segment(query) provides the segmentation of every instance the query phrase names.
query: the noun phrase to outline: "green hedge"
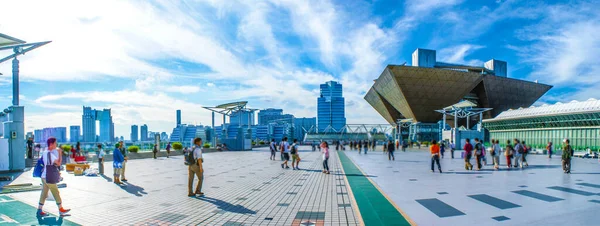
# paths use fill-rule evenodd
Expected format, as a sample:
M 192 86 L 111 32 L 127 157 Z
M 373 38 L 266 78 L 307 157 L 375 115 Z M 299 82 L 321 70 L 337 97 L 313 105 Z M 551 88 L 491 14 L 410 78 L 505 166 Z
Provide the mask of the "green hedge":
M 72 150 L 72 146 L 70 145 L 62 145 L 59 147 L 63 150 L 63 154 L 68 155 L 69 155 L 70 151 Z
M 130 146 L 127 148 L 129 152 L 136 153 L 138 153 L 140 149 L 138 146 Z
M 179 142 L 176 142 L 172 143 L 171 147 L 176 150 L 181 150 L 183 149 L 183 145 Z
M 210 148 L 210 143 L 204 143 L 203 147 L 206 148 Z

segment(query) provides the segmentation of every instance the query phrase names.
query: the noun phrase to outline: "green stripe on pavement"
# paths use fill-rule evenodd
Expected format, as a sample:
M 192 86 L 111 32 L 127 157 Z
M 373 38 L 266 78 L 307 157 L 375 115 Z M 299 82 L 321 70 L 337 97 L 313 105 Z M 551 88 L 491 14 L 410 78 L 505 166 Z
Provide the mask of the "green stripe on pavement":
M 37 208 L 31 206 L 19 201 L 13 199 L 8 196 L 0 195 L 0 225 L 78 225 L 61 217 L 51 216 L 40 218 L 36 217 Z M 58 212 L 58 208 L 52 202 L 48 201 L 45 204 L 49 206 L 46 208 L 48 212 L 53 211 Z
M 346 155 L 344 152 L 337 152 L 341 162 L 349 184 L 364 222 L 366 226 L 375 225 L 410 225 L 410 224 L 387 198 L 383 195 Z

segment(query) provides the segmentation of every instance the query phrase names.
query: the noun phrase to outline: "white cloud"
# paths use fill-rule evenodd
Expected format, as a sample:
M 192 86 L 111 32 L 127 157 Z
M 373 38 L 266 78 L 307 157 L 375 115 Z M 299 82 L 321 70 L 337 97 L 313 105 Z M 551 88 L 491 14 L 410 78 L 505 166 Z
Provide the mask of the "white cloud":
M 211 82 L 210 82 L 206 84 L 208 87 L 215 87 L 215 84 Z
M 467 57 L 475 51 L 484 48 L 484 46 L 478 45 L 467 44 L 458 45 L 445 48 L 438 51 L 438 58 L 441 62 L 450 63 L 463 64 L 473 66 L 483 66 L 483 61 L 477 59 L 473 59 L 469 60 L 465 59 Z
M 524 41 L 529 42 L 529 45 L 518 47 L 510 47 L 518 52 L 524 62 L 533 65 L 533 71 L 529 78 L 554 85 L 552 95 L 545 98 L 558 101 L 583 100 L 590 98 L 599 98 L 600 92 L 597 88 L 600 84 L 600 66 L 597 61 L 600 57 L 600 38 L 593 31 L 600 31 L 600 14 L 592 9 L 596 5 L 588 2 L 579 2 L 581 3 L 551 6 L 544 8 L 546 13 L 539 23 L 522 29 L 516 34 Z

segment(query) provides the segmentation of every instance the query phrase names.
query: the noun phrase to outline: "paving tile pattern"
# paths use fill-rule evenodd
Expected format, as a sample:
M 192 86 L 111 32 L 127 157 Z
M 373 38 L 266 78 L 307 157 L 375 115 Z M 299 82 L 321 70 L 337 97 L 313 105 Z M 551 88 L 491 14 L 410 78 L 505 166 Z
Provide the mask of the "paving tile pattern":
M 320 225 L 360 225 L 348 192 L 336 153 L 332 152 L 329 162 L 332 173 L 328 175 L 322 173 L 321 153 L 308 151 L 309 147 L 301 147 L 300 154 L 303 160 L 300 164 L 301 170 L 282 169 L 279 161 L 268 160 L 270 153 L 267 149 L 249 152 L 222 152 L 205 154 L 204 168 L 205 172 L 203 190 L 205 197 L 191 198 L 187 197 L 187 184 L 188 172 L 181 155 L 168 158 L 132 160 L 127 164 L 126 174 L 130 183 L 126 188 L 121 188 L 111 183 L 113 177 L 77 177 L 63 172 L 68 187 L 60 190 L 64 205 L 72 210 L 69 220 L 84 225 L 291 225 L 299 221 L 318 220 Z M 10 194 L 10 196 L 32 206 L 36 206 L 39 196 L 39 191 Z M 24 174 L 18 180 L 25 183 L 39 183 L 39 181 Z M 55 211 L 53 205 L 46 205 L 49 212 Z M 111 165 L 107 162 L 105 168 Z

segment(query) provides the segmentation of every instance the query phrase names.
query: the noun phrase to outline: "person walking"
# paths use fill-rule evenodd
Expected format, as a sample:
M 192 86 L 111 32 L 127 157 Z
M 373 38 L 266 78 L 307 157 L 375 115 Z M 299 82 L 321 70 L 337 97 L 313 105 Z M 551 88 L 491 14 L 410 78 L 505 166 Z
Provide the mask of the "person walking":
M 516 168 L 520 166 L 520 164 L 519 164 L 523 150 L 523 148 L 519 140 L 517 139 L 515 139 L 513 140 L 514 144 L 514 150 L 515 150 L 513 154 L 514 160 L 514 167 Z M 521 167 L 522 169 L 522 165 L 521 163 Z
M 171 143 L 169 142 L 166 147 L 167 158 L 171 157 L 170 156 L 171 147 Z
M 394 145 L 392 140 L 389 140 L 387 144 L 388 150 L 387 149 L 388 156 L 388 160 L 390 160 L 395 161 L 394 150 L 395 152 L 394 147 Z
M 153 158 L 156 159 L 157 159 L 157 155 L 159 150 L 158 151 L 158 147 L 157 144 L 154 144 L 153 147 Z
M 125 182 L 129 181 L 126 178 L 125 173 L 128 160 L 128 154 L 129 152 L 125 146 L 123 141 L 118 142 L 120 146 L 119 150 L 123 157 L 122 170 L 120 171 L 121 173 L 121 181 Z
M 190 154 L 193 156 L 193 160 L 190 162 L 188 162 L 188 197 L 192 197 L 196 195 L 204 196 L 204 193 L 202 192 L 203 178 L 203 168 L 202 145 L 202 138 L 195 138 L 193 141 L 194 145 L 192 149 Z M 192 191 L 193 187 L 194 177 L 197 177 L 198 180 L 196 188 L 194 191 Z
M 450 145 L 451 153 L 451 158 L 454 159 L 455 144 L 453 141 L 452 141 Z
M 33 148 L 34 142 L 33 137 L 29 137 L 26 142 L 27 148 L 27 157 L 28 159 L 32 159 L 33 157 Z
M 439 172 L 442 173 L 440 162 L 440 147 L 437 142 L 436 140 L 432 140 L 430 148 L 431 158 L 431 172 L 434 172 L 434 163 L 436 163 L 438 167 Z
M 444 154 L 445 152 L 446 146 L 444 141 L 441 141 L 440 144 L 440 148 L 441 158 L 444 158 Z
M 482 163 L 481 163 L 483 156 L 483 146 L 481 142 L 478 138 L 474 138 L 475 142 L 474 153 L 476 157 L 476 163 L 478 172 L 480 169 L 481 171 L 482 165 Z
M 553 146 L 552 142 L 548 142 L 548 144 L 546 148 L 549 160 L 550 159 L 551 159 L 553 151 Z
M 41 179 L 42 185 L 42 191 L 40 195 L 38 206 L 36 214 L 39 217 L 45 217 L 49 215 L 43 211 L 43 207 L 48 196 L 48 192 L 50 191 L 55 200 L 58 207 L 60 216 L 66 216 L 70 209 L 65 209 L 62 205 L 62 200 L 58 189 L 57 184 L 60 180 L 60 173 L 59 168 L 62 162 L 62 150 L 56 146 L 58 146 L 55 137 L 50 137 L 47 141 L 47 149 L 41 153 L 41 158 L 44 163 L 44 167 L 42 169 Z
M 367 153 L 369 146 L 368 141 L 363 141 L 363 146 L 364 154 L 368 154 Z
M 402 140 L 402 145 L 401 143 L 402 147 L 402 151 L 405 152 L 407 147 L 408 147 L 408 145 L 406 141 L 407 140 Z
M 507 167 L 510 169 L 512 166 L 511 161 L 513 157 L 514 152 L 515 152 L 510 140 L 507 140 L 506 143 L 507 144 L 505 148 L 505 154 L 504 152 L 506 159 L 507 163 Z
M 566 139 L 562 142 L 564 142 L 562 157 L 562 165 L 564 173 L 569 174 L 571 173 L 571 167 L 572 167 L 571 163 L 571 159 L 574 154 L 573 151 L 572 146 L 571 148 L 569 139 Z
M 97 145 L 98 151 L 97 150 L 98 163 L 98 167 L 99 173 L 100 175 L 104 175 L 104 156 L 105 154 L 101 144 L 99 144 Z
M 289 169 L 288 162 L 290 158 L 289 154 L 290 150 L 290 146 L 288 142 L 287 143 L 288 138 L 286 137 L 284 137 L 281 143 L 280 148 L 281 154 L 283 157 L 283 162 L 281 165 L 281 166 L 283 169 L 285 165 L 285 169 Z
M 362 150 L 362 143 L 363 145 L 362 140 L 361 140 L 359 141 L 358 142 L 358 153 L 361 154 Z
M 113 182 L 119 186 L 123 186 L 125 184 L 120 181 L 120 177 L 122 174 L 124 159 L 124 157 L 120 150 L 120 145 L 121 144 L 117 143 L 113 152 L 113 171 L 114 169 L 113 178 Z
M 521 160 L 521 164 L 525 166 L 526 167 L 528 167 L 528 162 L 527 164 L 526 155 L 527 157 L 529 150 L 530 152 L 530 147 L 527 146 L 525 141 L 522 141 L 523 151 Z
M 464 160 L 465 162 L 465 169 L 468 170 L 472 170 L 473 166 L 470 162 L 472 156 L 473 146 L 474 145 L 471 145 L 469 138 L 465 139 L 465 144 L 463 148 L 463 149 L 465 152 Z
M 395 145 L 396 150 L 399 149 L 400 142 L 398 141 L 400 140 L 396 140 Z
M 292 145 L 290 146 L 290 150 L 292 157 L 292 169 L 295 170 L 300 170 L 298 166 L 299 166 L 299 163 L 301 160 L 299 156 L 298 149 L 298 140 L 296 139 L 294 139 Z M 338 147 L 339 149 L 339 146 Z
M 384 148 L 382 150 L 384 154 L 385 154 L 387 150 L 389 145 L 390 145 L 390 141 L 386 142 L 384 142 L 382 146 Z
M 372 144 L 372 151 L 376 151 L 377 141 L 378 140 L 374 140 Z
M 320 145 L 323 155 L 323 173 L 328 174 L 330 174 L 328 163 L 329 155 L 329 147 L 327 142 L 322 142 Z
M 498 170 L 499 169 L 500 161 L 499 163 L 501 148 L 498 140 L 492 140 L 492 146 L 491 153 L 490 153 L 492 158 L 493 158 L 494 169 Z
M 276 151 L 277 149 L 275 139 L 272 139 L 269 146 L 270 148 L 271 153 L 270 158 L 270 160 L 275 160 L 276 156 Z M 315 148 L 314 149 L 314 144 L 313 147 L 313 152 Z

